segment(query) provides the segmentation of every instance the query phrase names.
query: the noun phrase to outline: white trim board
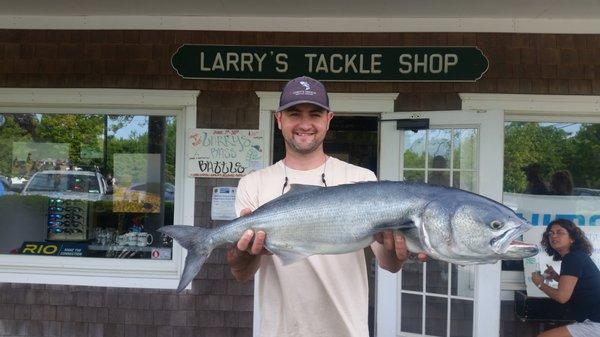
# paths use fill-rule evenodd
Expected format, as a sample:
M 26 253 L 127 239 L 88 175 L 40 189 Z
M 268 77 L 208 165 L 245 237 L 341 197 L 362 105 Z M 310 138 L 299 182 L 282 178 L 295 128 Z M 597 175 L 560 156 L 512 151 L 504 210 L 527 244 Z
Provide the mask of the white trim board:
M 199 91 L 151 90 L 90 89 L 70 89 L 0 88 L 0 112 L 13 112 L 11 108 L 17 108 L 20 112 L 43 113 L 66 113 L 59 107 L 63 107 L 73 113 L 108 113 L 110 107 L 123 111 L 143 112 L 154 115 L 177 115 L 176 173 L 176 182 L 174 224 L 194 224 L 194 179 L 185 174 L 185 129 L 196 126 L 196 101 Z M 142 288 L 176 288 L 184 265 L 185 253 L 179 244 L 173 245 L 172 260 L 131 260 L 100 258 L 32 256 L 0 254 L 0 282 L 78 285 L 92 286 Z
M 540 95 L 518 94 L 493 94 L 461 93 L 459 95 L 462 101 L 462 109 L 482 110 L 495 109 L 504 110 L 507 116 L 516 115 L 535 115 L 555 117 L 563 116 L 588 117 L 593 117 L 600 116 L 600 96 L 566 95 Z
M 198 30 L 221 31 L 269 31 L 292 32 L 487 32 L 510 33 L 545 33 L 568 34 L 600 34 L 600 19 L 521 18 L 487 18 L 483 17 L 439 18 L 434 17 L 414 18 L 393 17 L 389 18 L 359 17 L 283 17 L 277 16 L 267 17 L 183 16 L 41 16 L 0 15 L 0 29 L 38 29 L 113 30 L 117 29 L 132 30 Z

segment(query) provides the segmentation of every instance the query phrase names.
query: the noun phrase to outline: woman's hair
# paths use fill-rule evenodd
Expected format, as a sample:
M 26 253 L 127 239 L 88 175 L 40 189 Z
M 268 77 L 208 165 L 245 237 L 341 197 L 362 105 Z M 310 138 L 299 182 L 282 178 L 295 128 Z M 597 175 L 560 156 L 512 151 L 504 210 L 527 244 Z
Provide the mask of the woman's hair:
M 563 258 L 556 250 L 551 247 L 549 240 L 549 231 L 553 225 L 558 225 L 566 230 L 573 241 L 570 248 L 570 251 L 576 251 L 578 250 L 584 252 L 590 256 L 593 250 L 592 245 L 586 237 L 584 232 L 571 221 L 566 219 L 557 219 L 549 223 L 543 234 L 541 244 L 548 255 L 552 256 L 554 261 L 559 261 Z

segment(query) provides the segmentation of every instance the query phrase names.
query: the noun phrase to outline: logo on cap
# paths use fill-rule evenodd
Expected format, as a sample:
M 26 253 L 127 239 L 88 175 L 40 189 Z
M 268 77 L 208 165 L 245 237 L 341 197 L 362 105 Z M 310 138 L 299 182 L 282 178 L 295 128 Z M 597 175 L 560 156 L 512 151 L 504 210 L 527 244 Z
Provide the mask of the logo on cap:
M 305 90 L 310 90 L 310 84 L 309 86 L 308 82 L 304 81 L 300 81 L 300 83 L 303 87 L 304 85 Z

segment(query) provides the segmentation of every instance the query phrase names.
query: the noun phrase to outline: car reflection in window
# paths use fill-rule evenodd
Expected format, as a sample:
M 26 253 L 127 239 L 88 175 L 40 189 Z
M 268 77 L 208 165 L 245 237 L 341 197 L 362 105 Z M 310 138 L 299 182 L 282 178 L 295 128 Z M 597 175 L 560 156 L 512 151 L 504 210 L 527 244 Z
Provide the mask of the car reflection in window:
M 90 200 L 98 200 L 107 194 L 107 185 L 103 177 L 100 173 L 89 171 L 42 171 L 34 174 L 22 191 L 22 195 L 43 195 L 51 197 L 55 197 Z

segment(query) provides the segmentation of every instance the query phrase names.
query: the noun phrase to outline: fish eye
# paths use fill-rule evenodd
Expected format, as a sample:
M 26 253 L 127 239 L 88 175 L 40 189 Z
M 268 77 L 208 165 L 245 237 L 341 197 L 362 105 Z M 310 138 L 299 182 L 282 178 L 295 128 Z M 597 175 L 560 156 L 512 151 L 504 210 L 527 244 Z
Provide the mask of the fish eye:
M 501 229 L 504 225 L 501 221 L 497 220 L 493 220 L 495 221 L 491 221 L 490 226 L 492 229 L 496 230 Z

